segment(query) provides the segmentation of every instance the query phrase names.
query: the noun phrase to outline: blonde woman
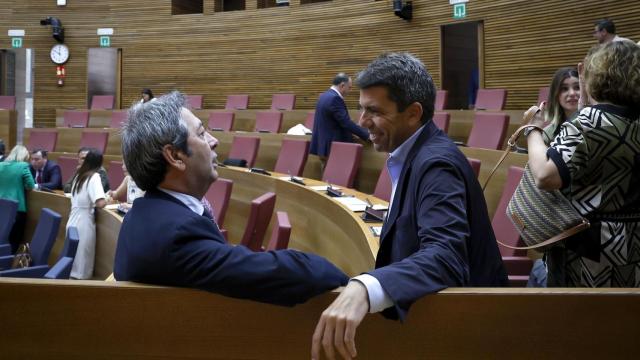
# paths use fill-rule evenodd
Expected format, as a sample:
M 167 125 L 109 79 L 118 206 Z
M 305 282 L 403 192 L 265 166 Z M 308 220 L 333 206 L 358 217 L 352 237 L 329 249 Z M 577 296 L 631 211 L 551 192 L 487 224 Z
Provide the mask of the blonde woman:
M 0 162 L 0 198 L 18 201 L 18 210 L 14 224 L 9 238 L 12 250 L 13 254 L 23 240 L 24 230 L 26 219 L 26 199 L 25 192 L 33 189 L 35 185 L 34 181 L 29 169 L 29 152 L 23 145 L 17 145 L 11 151 L 4 161 Z

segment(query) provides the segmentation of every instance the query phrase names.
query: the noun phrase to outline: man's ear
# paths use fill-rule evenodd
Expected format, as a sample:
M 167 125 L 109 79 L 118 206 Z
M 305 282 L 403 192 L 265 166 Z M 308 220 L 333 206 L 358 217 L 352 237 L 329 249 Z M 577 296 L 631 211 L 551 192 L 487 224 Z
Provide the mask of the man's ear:
M 163 156 L 167 162 L 167 165 L 180 171 L 184 171 L 186 169 L 186 165 L 183 159 L 184 155 L 182 151 L 176 149 L 171 145 L 168 144 L 163 146 L 162 151 Z
M 405 109 L 405 113 L 408 121 L 408 125 L 413 126 L 417 129 L 421 126 L 421 122 L 423 111 L 422 105 L 418 102 L 414 102 Z

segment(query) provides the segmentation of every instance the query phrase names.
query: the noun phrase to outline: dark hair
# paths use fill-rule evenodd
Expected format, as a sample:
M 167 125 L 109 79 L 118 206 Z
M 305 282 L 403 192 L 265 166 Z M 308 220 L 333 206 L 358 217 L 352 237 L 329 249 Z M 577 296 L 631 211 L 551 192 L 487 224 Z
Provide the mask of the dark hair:
M 606 19 L 600 19 L 593 24 L 598 27 L 598 31 L 599 30 L 605 29 L 609 34 L 616 34 L 616 30 L 615 25 L 612 20 Z
M 334 78 L 332 82 L 332 84 L 337 86 L 339 84 L 348 82 L 350 78 L 346 73 L 338 73 Z
M 0 139 L 0 155 L 4 155 L 4 154 L 6 150 L 5 145 L 2 139 Z
M 33 155 L 39 153 L 43 158 L 47 158 L 48 152 L 46 150 L 39 148 L 37 148 L 31 151 L 32 156 Z
M 372 62 L 362 71 L 358 75 L 356 81 L 357 85 L 362 89 L 378 86 L 384 86 L 388 91 L 389 100 L 395 102 L 399 112 L 404 111 L 411 104 L 417 102 L 421 104 L 423 109 L 422 119 L 421 120 L 423 124 L 432 118 L 434 111 L 434 105 L 436 89 L 431 76 L 422 62 L 412 55 L 408 53 L 384 53 Z
M 148 95 L 150 100 L 154 98 L 153 92 L 148 88 L 144 88 L 141 93 L 144 94 Z
M 95 173 L 102 167 L 103 161 L 103 157 L 100 151 L 94 148 L 88 148 L 88 152 L 85 158 L 83 163 L 80 167 L 76 172 L 74 176 L 72 190 L 72 194 L 76 194 L 89 179 Z
M 558 98 L 564 80 L 571 77 L 579 78 L 576 68 L 572 67 L 564 67 L 557 70 L 554 75 L 551 83 L 547 100 L 547 119 L 557 126 L 558 132 L 560 128 L 559 126 L 567 120 L 564 110 L 560 105 Z

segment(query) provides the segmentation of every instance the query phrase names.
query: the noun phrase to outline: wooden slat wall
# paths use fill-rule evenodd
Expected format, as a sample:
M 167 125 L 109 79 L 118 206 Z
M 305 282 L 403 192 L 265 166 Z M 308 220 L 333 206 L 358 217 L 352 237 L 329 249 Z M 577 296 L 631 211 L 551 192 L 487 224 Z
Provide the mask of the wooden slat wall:
M 87 48 L 98 46 L 97 27 L 113 27 L 112 47 L 123 48 L 123 81 L 122 104 L 126 106 L 137 99 L 142 88 L 149 87 L 159 94 L 175 88 L 194 94 L 204 94 L 204 108 L 222 108 L 229 93 L 247 93 L 251 95 L 251 108 L 268 108 L 273 92 L 293 92 L 298 95 L 297 108 L 313 108 L 318 94 L 327 88 L 333 75 L 340 70 L 354 74 L 382 51 L 412 51 L 425 62 L 439 86 L 440 82 L 440 25 L 455 23 L 452 17 L 452 8 L 447 1 L 414 0 L 414 18 L 410 23 L 393 15 L 390 0 L 339 0 L 301 5 L 299 1 L 292 1 L 289 7 L 257 9 L 254 0 L 247 0 L 247 11 L 214 12 L 214 0 L 204 0 L 204 14 L 171 16 L 171 0 L 138 3 L 124 0 L 101 1 L 70 1 L 66 7 L 57 7 L 53 1 L 26 0 L 6 0 L 0 10 L 0 34 L 11 28 L 26 29 L 24 46 L 35 48 L 35 124 L 42 126 L 53 126 L 56 107 L 85 107 Z M 484 21 L 484 78 L 486 88 L 506 87 L 509 91 L 507 109 L 525 109 L 536 100 L 538 88 L 547 85 L 554 71 L 559 67 L 577 63 L 595 41 L 592 37 L 593 21 L 606 16 L 615 20 L 620 35 L 640 41 L 640 4 L 637 0 L 615 1 L 587 1 L 475 0 L 467 4 L 467 21 Z M 71 50 L 65 87 L 56 87 L 55 68 L 49 59 L 49 49 L 54 44 L 50 27 L 39 26 L 39 20 L 48 16 L 58 17 L 66 28 L 66 42 Z M 348 106 L 355 107 L 358 95 L 355 91 L 347 97 Z M 10 38 L 4 36 L 3 47 L 10 47 Z

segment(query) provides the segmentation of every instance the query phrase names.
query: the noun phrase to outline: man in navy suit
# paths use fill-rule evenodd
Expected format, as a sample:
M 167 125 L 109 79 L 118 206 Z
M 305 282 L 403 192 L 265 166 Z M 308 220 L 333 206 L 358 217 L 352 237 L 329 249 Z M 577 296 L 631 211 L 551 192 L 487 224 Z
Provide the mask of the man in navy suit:
M 365 129 L 357 125 L 350 119 L 344 99 L 351 89 L 352 85 L 352 81 L 350 77 L 343 73 L 338 73 L 333 81 L 333 85 L 328 90 L 321 94 L 317 103 L 314 118 L 314 123 L 310 148 L 310 153 L 318 155 L 324 168 L 333 141 L 344 142 L 353 142 L 353 136 L 355 135 L 365 141 L 368 139 L 368 134 Z
M 356 328 L 368 312 L 382 312 L 385 317 L 404 320 L 412 303 L 424 296 L 449 287 L 474 286 L 506 286 L 507 278 L 489 219 L 482 190 L 466 158 L 449 138 L 435 126 L 432 120 L 436 90 L 431 77 L 422 63 L 411 54 L 383 54 L 371 63 L 356 79 L 360 89 L 360 104 L 364 112 L 360 119 L 360 125 L 367 128 L 375 150 L 390 153 L 387 165 L 392 182 L 392 194 L 389 212 L 382 229 L 380 246 L 374 270 L 353 278 L 333 303 L 323 312 L 312 338 L 312 358 L 318 359 L 322 348 L 328 358 L 333 358 L 338 352 L 345 360 L 356 356 L 355 338 Z
M 280 305 L 292 305 L 306 301 L 310 297 L 346 284 L 348 279 L 344 273 L 322 257 L 293 250 L 254 252 L 245 247 L 227 244 L 209 212 L 204 210 L 201 200 L 211 184 L 218 176 L 215 148 L 219 142 L 207 132 L 201 121 L 185 108 L 185 97 L 177 92 L 173 92 L 154 101 L 135 105 L 130 109 L 128 121 L 122 131 L 123 158 L 129 173 L 140 188 L 146 191 L 145 197 L 137 199 L 125 217 L 121 227 L 115 256 L 114 273 L 116 279 L 164 285 L 197 288 L 233 297 L 250 299 Z
M 40 189 L 57 190 L 62 189 L 62 183 L 61 170 L 58 164 L 51 160 L 48 160 L 47 155 L 47 151 L 40 149 L 34 149 L 31 153 L 30 164 L 31 162 L 30 170 L 34 180 L 36 189 Z

